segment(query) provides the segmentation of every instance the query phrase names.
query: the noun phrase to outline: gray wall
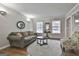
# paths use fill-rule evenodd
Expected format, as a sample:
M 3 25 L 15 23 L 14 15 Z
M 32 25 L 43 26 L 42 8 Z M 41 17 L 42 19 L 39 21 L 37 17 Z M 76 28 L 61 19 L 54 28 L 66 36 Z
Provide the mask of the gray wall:
M 51 23 L 50 24 L 50 29 L 52 32 L 52 26 L 51 28 L 52 24 L 52 21 L 55 20 L 61 20 L 61 33 L 59 34 L 54 34 L 51 32 L 50 36 L 53 38 L 64 38 L 65 34 L 65 22 L 64 17 L 60 18 L 59 17 L 57 18 L 37 18 L 33 20 L 33 29 L 35 33 L 36 31 L 36 22 L 40 22 L 41 21 L 45 24 L 47 22 Z M 45 28 L 45 25 L 44 26 Z
M 71 36 L 74 32 L 75 31 L 79 31 L 79 23 L 75 23 L 75 19 L 79 19 L 79 15 L 78 17 L 79 13 L 77 14 L 75 13 L 79 12 L 79 3 L 77 3 L 67 14 L 65 17 L 65 20 L 67 20 L 70 16 L 71 20 Z M 65 34 L 66 36 L 68 35 L 66 34 Z M 65 32 L 67 32 L 66 30 Z M 66 23 L 65 22 L 65 24 L 66 24 Z M 67 28 L 67 27 L 66 26 L 66 28 Z
M 79 20 L 79 15 L 77 14 L 75 14 L 71 16 L 70 19 L 69 23 L 70 27 L 68 29 L 68 26 L 66 26 L 66 37 L 72 36 L 72 34 L 76 31 L 78 31 L 79 33 L 79 22 L 77 24 L 75 21 L 77 18 Z M 66 21 L 67 22 L 68 18 Z M 67 25 L 69 24 L 65 24 Z
M 72 29 L 74 24 L 73 23 L 73 19 L 74 18 L 70 17 L 66 20 L 66 37 L 70 37 L 73 31 L 73 29 Z
M 75 20 L 78 19 L 79 21 L 79 15 L 75 15 L 71 17 L 73 17 L 73 33 L 75 31 L 79 31 L 79 22 L 77 23 L 75 23 Z
M 9 43 L 7 39 L 7 37 L 10 32 L 23 31 L 27 31 L 31 28 L 29 28 L 29 23 L 27 22 L 25 17 L 18 12 L 9 8 L 6 7 L 2 5 L 0 5 L 0 7 L 4 7 L 8 12 L 6 16 L 4 16 L 0 15 L 0 47 L 5 47 L 3 46 L 9 45 Z M 26 26 L 23 30 L 18 29 L 16 25 L 16 24 L 19 20 L 20 22 L 21 20 L 25 22 Z

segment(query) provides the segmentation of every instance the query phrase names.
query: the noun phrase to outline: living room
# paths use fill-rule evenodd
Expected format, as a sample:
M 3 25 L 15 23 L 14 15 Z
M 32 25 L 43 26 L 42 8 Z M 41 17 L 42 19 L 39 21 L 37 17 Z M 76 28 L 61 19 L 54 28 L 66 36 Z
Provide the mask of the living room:
M 0 55 L 9 56 L 22 56 L 20 55 L 27 56 L 57 56 L 74 55 L 79 55 L 78 50 L 78 44 L 79 42 L 77 42 L 79 38 L 77 34 L 79 34 L 78 31 L 79 33 L 79 4 L 77 3 L 4 3 L 0 4 L 0 21 L 1 19 L 0 24 Z M 68 49 L 67 51 L 65 50 Z M 76 34 L 76 38 L 75 36 Z M 70 39 L 72 40 L 69 40 Z

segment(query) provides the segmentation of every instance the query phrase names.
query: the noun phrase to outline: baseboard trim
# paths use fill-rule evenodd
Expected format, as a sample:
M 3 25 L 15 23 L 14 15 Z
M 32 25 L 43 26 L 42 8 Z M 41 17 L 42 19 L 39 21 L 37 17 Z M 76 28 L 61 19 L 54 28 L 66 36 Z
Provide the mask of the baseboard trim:
M 11 45 L 6 45 L 2 47 L 0 47 L 0 50 L 4 49 L 10 46 Z

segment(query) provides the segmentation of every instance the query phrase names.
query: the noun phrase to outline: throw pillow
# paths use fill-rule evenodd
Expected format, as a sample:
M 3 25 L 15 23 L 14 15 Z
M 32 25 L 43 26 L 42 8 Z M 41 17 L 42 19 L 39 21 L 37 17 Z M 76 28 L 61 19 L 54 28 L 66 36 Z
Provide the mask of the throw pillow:
M 17 33 L 17 36 L 22 37 L 21 33 Z

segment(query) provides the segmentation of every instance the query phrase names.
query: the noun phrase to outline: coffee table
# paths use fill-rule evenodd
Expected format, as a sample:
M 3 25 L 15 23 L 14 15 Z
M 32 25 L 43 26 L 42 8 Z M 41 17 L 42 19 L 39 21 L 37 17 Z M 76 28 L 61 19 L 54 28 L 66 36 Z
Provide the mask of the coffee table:
M 48 43 L 48 39 L 50 39 L 48 37 L 38 36 L 37 37 L 37 44 L 40 44 L 40 46 L 45 45 L 49 44 Z

